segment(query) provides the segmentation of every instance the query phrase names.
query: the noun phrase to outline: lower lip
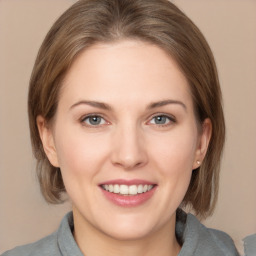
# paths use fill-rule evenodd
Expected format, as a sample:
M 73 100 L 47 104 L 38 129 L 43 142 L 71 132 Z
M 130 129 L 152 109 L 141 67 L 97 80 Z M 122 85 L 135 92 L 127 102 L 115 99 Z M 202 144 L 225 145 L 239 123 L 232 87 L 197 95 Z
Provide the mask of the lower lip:
M 133 207 L 138 206 L 143 204 L 151 198 L 156 190 L 156 187 L 158 186 L 154 186 L 151 190 L 144 193 L 139 194 L 135 195 L 123 195 L 112 193 L 107 191 L 102 188 L 101 189 L 105 197 L 113 203 L 119 206 L 126 207 Z

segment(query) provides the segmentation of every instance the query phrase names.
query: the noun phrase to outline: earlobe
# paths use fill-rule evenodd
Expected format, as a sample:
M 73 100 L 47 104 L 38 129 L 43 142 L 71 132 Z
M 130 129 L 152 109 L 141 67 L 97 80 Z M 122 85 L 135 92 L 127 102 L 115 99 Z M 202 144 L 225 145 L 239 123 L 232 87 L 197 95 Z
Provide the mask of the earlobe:
M 199 138 L 198 145 L 195 156 L 194 162 L 193 169 L 199 168 L 207 152 L 208 148 L 212 133 L 212 124 L 210 119 L 208 118 L 206 118 L 203 123 L 202 126 L 202 130 Z
M 37 125 L 40 136 L 43 146 L 45 153 L 46 154 L 48 159 L 53 166 L 58 167 L 60 167 L 59 166 L 56 149 L 54 141 L 52 129 L 49 127 L 45 119 L 41 116 L 37 116 Z

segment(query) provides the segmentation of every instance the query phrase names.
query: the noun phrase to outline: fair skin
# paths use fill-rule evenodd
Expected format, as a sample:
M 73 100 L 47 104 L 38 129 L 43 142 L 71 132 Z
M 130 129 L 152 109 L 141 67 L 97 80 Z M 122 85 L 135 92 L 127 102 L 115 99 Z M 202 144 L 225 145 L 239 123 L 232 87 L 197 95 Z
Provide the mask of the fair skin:
M 60 167 L 67 192 L 73 204 L 74 224 L 74 238 L 85 256 L 122 255 L 155 255 L 164 256 L 177 255 L 180 248 L 175 236 L 175 212 L 181 203 L 188 188 L 192 172 L 204 158 L 211 134 L 211 122 L 206 118 L 199 132 L 193 109 L 193 104 L 187 80 L 178 67 L 174 60 L 158 47 L 145 42 L 124 40 L 116 43 L 94 45 L 80 54 L 65 77 L 54 122 L 49 126 L 41 115 L 36 119 L 45 151 L 51 163 L 56 167 Z M 119 195 L 104 189 L 103 185 L 112 183 L 132 185 L 133 181 L 138 188 L 138 183 L 153 185 L 152 190 L 136 195 Z

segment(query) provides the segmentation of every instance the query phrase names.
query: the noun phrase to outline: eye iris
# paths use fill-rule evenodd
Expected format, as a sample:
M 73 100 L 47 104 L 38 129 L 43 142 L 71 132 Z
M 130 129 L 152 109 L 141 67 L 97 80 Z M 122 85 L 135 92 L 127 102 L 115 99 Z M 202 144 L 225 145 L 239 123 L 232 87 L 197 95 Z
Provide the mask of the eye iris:
M 158 116 L 156 117 L 155 118 L 155 123 L 158 124 L 165 124 L 166 123 L 166 119 L 168 119 L 164 116 Z
M 95 116 L 91 116 L 93 117 L 89 117 L 89 123 L 92 125 L 97 125 L 101 123 L 101 117 Z

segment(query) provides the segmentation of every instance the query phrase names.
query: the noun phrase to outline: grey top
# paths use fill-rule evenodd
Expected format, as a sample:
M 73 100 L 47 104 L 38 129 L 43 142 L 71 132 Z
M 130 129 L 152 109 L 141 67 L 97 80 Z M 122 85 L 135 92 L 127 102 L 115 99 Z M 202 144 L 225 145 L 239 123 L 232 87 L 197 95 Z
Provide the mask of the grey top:
M 244 243 L 245 256 L 255 256 L 256 254 L 256 232 L 255 234 L 248 236 L 243 239 Z
M 178 208 L 177 212 L 176 231 L 177 238 L 182 247 L 178 256 L 219 256 L 237 256 L 239 255 L 231 238 L 226 233 L 216 230 L 207 228 L 203 225 L 191 214 L 187 214 Z M 8 251 L 0 256 L 69 256 L 83 256 L 83 255 L 75 241 L 72 234 L 73 228 L 73 215 L 70 211 L 63 219 L 58 230 L 54 233 L 34 243 L 17 247 L 12 250 Z

